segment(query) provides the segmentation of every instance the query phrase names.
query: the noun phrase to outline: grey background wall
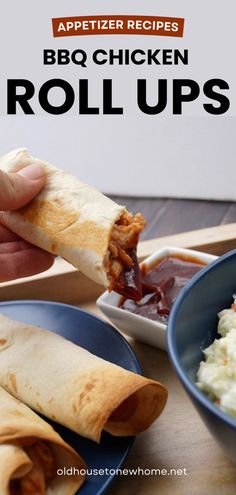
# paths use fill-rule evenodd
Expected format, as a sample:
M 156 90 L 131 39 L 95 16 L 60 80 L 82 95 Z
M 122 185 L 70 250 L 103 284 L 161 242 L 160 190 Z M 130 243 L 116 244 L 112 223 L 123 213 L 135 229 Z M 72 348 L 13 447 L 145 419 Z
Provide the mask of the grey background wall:
M 161 197 L 166 196 L 225 199 L 236 199 L 235 176 L 236 92 L 236 76 L 234 60 L 234 26 L 236 9 L 234 0 L 224 2 L 210 0 L 195 2 L 187 0 L 134 1 L 116 0 L 112 2 L 105 0 L 98 1 L 54 0 L 39 3 L 23 0 L 19 3 L 9 0 L 0 8 L 4 18 L 0 33 L 1 49 L 0 100 L 0 152 L 3 153 L 15 147 L 26 146 L 32 153 L 68 170 L 108 193 Z M 41 109 L 35 97 L 32 104 L 36 115 L 26 116 L 20 111 L 17 116 L 6 116 L 6 78 L 24 78 L 34 81 L 37 91 L 46 80 L 56 77 L 65 79 L 73 85 L 78 96 L 78 78 L 89 79 L 90 105 L 102 106 L 102 78 L 113 78 L 114 104 L 124 107 L 124 116 L 80 116 L 76 104 L 70 112 L 63 116 L 50 116 Z M 90 36 L 53 39 L 51 28 L 51 17 L 93 14 L 135 14 L 185 17 L 185 31 L 183 39 L 152 36 Z M 171 84 L 172 78 L 193 78 L 201 85 L 207 80 L 216 77 L 224 79 L 230 84 L 231 109 L 223 116 L 209 116 L 202 109 L 204 95 L 199 96 L 198 101 L 185 105 L 183 116 L 172 116 L 172 96 L 170 83 L 167 108 L 161 115 L 149 116 L 141 113 L 136 103 L 136 82 L 138 78 L 147 78 L 151 104 L 156 102 L 156 86 L 158 78 L 167 78 Z M 84 49 L 89 55 L 97 48 L 124 48 L 135 49 L 176 48 L 189 50 L 189 66 L 97 66 L 89 62 L 87 69 L 75 66 L 42 66 L 42 52 L 44 48 Z M 51 98 L 60 100 L 61 94 L 54 93 Z

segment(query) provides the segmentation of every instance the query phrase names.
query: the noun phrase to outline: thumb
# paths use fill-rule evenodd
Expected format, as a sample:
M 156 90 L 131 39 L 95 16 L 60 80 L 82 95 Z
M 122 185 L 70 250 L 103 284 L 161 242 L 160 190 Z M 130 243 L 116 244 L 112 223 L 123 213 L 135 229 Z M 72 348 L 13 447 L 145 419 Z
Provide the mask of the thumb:
M 15 210 L 25 205 L 33 199 L 38 194 L 45 184 L 46 178 L 46 173 L 43 167 L 33 164 L 22 169 L 17 173 L 7 173 L 1 170 L 0 171 L 0 210 Z

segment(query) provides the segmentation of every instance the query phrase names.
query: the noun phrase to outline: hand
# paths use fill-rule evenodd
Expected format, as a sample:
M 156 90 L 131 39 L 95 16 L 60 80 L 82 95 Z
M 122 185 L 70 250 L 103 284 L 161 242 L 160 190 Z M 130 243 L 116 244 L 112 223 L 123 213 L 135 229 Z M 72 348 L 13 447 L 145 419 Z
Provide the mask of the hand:
M 51 267 L 55 259 L 52 255 L 40 249 L 23 240 L 2 224 L 0 224 L 0 282 L 2 282 L 33 275 L 46 270 Z M 0 210 L 15 210 L 25 205 L 29 202 L 38 194 L 45 184 L 46 178 L 45 172 L 43 168 L 37 165 L 31 165 L 22 169 L 17 173 L 6 173 L 0 170 Z M 0 222 L 2 220 L 0 215 Z

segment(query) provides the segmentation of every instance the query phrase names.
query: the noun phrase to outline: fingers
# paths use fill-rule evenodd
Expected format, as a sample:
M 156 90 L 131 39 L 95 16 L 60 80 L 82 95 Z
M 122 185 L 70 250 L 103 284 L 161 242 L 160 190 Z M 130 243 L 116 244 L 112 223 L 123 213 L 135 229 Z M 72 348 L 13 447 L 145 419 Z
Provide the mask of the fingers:
M 0 224 L 0 282 L 8 281 L 33 275 L 46 270 L 51 267 L 54 261 L 54 257 L 50 254 L 22 240 L 15 234 L 8 230 L 6 226 Z M 32 200 L 41 190 L 45 184 L 46 180 L 46 173 L 43 167 L 36 165 L 30 165 L 20 170 L 18 173 L 6 173 L 0 169 L 0 222 L 4 222 L 4 211 L 9 210 L 14 210 L 22 207 Z
M 23 251 L 25 250 L 32 249 L 32 245 L 31 245 L 25 241 L 21 240 L 13 240 L 15 241 L 5 242 L 1 242 L 0 245 L 0 256 L 3 254 L 11 254 L 15 253 L 19 251 Z
M 20 239 L 18 235 L 12 232 L 6 227 L 5 226 L 0 224 L 0 242 L 3 243 L 8 243 L 14 241 L 16 241 Z M 0 213 L 0 222 L 2 221 L 1 212 Z
M 16 279 L 34 275 L 41 272 L 45 271 L 53 265 L 54 260 L 54 256 L 40 249 L 35 247 L 31 247 L 30 244 L 25 243 L 22 241 L 27 247 L 25 249 L 22 243 L 19 250 L 14 251 L 17 243 L 9 243 L 14 245 L 16 245 L 12 247 L 12 252 L 0 252 L 0 282 L 4 282 Z M 4 251 L 4 247 L 0 248 Z
M 36 165 L 30 165 L 20 170 L 18 173 L 7 173 L 0 170 L 0 210 L 15 210 L 22 207 L 34 198 L 44 186 L 46 179 L 46 173 L 43 167 Z

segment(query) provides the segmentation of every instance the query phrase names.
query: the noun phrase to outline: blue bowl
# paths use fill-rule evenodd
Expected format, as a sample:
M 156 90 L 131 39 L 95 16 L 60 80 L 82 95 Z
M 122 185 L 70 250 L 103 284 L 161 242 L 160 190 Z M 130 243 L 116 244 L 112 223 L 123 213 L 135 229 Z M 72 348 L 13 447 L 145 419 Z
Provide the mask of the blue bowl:
M 167 340 L 169 356 L 173 366 L 179 378 L 208 429 L 231 460 L 236 464 L 236 420 L 223 412 L 202 392 L 195 386 L 196 375 L 200 362 L 203 358 L 202 350 L 211 344 L 216 337 L 218 320 L 217 313 L 223 309 L 229 308 L 233 301 L 232 296 L 236 291 L 236 249 L 219 258 L 196 275 L 181 292 L 174 305 L 170 315 L 167 332 Z

